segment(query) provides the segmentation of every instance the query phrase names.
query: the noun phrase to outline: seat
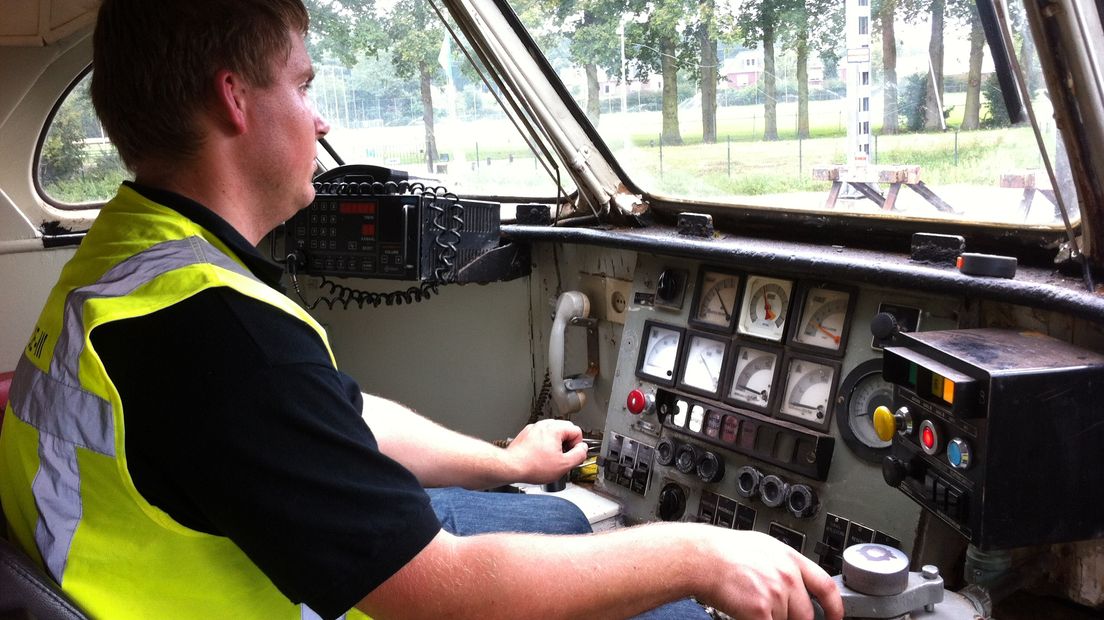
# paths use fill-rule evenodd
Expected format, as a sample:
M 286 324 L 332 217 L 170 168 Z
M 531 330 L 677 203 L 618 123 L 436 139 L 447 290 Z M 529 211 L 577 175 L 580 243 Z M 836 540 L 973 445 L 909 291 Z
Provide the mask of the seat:
M 57 585 L 14 545 L 2 537 L 6 530 L 6 521 L 0 511 L 0 620 L 88 620 L 88 616 L 79 609 Z M 6 407 L 12 372 L 0 373 L 0 412 Z

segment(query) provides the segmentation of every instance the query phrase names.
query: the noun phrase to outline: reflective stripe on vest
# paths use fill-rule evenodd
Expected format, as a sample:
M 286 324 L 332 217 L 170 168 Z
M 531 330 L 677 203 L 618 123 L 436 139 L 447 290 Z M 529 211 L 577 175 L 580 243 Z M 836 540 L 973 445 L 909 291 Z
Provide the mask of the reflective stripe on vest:
M 39 431 L 40 468 L 31 487 L 39 509 L 35 539 L 50 575 L 61 584 L 70 545 L 82 513 L 79 472 L 77 467 L 75 447 L 79 446 L 107 456 L 114 456 L 114 422 L 110 403 L 80 387 L 78 368 L 84 340 L 83 307 L 89 299 L 124 296 L 169 271 L 201 263 L 208 263 L 256 279 L 253 275 L 202 238 L 194 237 L 163 242 L 118 263 L 92 285 L 73 290 L 66 299 L 62 329 L 51 360 L 49 373 L 43 373 L 24 355 L 20 360 L 10 393 L 12 408 L 16 416 Z

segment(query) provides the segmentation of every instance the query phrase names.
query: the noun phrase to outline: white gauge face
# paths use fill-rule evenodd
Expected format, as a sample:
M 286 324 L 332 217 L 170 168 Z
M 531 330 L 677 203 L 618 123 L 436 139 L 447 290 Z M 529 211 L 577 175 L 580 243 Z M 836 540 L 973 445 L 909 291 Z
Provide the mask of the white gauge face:
M 803 308 L 798 330 L 794 335 L 794 340 L 799 343 L 835 351 L 840 350 L 842 337 L 846 323 L 850 295 L 847 291 L 819 288 L 813 288 L 808 291 Z
M 868 375 L 856 384 L 850 395 L 847 410 L 847 422 L 850 429 L 859 441 L 870 448 L 883 449 L 890 447 L 892 442 L 880 439 L 875 430 L 873 420 L 873 412 L 879 406 L 893 407 L 893 386 L 882 378 L 880 372 Z
M 699 298 L 694 319 L 699 322 L 730 330 L 737 308 L 737 294 L 741 278 L 737 275 L 706 270 L 702 276 Z
M 750 276 L 748 280 L 742 306 L 738 329 L 740 333 L 776 341 L 780 341 L 783 336 L 792 287 L 792 281 L 756 276 Z
M 826 423 L 829 413 L 830 399 L 835 372 L 833 367 L 819 363 L 801 359 L 792 359 L 787 374 L 786 387 L 783 400 L 779 410 L 783 414 L 806 421 L 817 426 L 822 426 Z
M 778 356 L 775 352 L 748 347 L 741 347 L 738 351 L 728 396 L 731 399 L 751 405 L 765 408 L 769 402 Z
M 678 356 L 681 333 L 676 330 L 652 324 L 647 338 L 645 354 L 640 369 L 642 373 L 665 380 L 673 379 Z
M 715 394 L 719 387 L 723 371 L 726 342 L 720 341 L 710 338 L 697 335 L 691 335 L 688 342 L 688 347 L 681 381 L 682 385 Z

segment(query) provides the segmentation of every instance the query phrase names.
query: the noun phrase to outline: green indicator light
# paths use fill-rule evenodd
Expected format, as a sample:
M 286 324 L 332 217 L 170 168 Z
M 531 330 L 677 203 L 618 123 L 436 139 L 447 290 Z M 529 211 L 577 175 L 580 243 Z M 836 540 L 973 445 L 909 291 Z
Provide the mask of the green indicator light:
M 910 362 L 909 366 L 908 379 L 910 385 L 915 386 L 917 382 L 917 365 Z

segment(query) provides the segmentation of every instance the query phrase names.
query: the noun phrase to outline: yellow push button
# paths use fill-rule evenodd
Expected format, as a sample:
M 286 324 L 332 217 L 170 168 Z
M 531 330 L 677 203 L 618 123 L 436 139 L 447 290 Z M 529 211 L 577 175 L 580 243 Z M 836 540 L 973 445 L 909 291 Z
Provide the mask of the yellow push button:
M 892 412 L 885 406 L 878 406 L 873 413 L 873 423 L 876 435 L 883 441 L 891 441 L 897 430 L 897 422 Z

